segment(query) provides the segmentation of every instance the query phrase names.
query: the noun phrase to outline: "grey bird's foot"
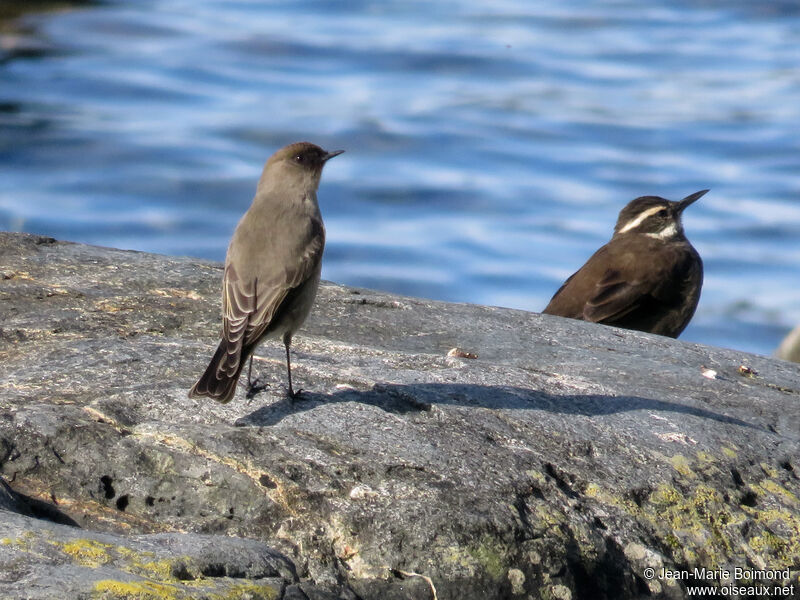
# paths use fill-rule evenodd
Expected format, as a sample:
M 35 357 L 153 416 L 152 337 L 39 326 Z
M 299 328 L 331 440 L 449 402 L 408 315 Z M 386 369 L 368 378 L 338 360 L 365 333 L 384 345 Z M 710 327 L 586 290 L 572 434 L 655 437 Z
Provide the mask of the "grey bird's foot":
M 286 389 L 287 393 L 287 397 L 293 402 L 303 400 L 305 399 L 304 395 L 304 390 L 300 389 L 295 391 L 290 387 Z
M 260 378 L 257 378 L 253 381 L 249 381 L 248 384 L 246 394 L 246 399 L 250 400 L 258 394 L 268 388 L 268 384 L 260 384 Z

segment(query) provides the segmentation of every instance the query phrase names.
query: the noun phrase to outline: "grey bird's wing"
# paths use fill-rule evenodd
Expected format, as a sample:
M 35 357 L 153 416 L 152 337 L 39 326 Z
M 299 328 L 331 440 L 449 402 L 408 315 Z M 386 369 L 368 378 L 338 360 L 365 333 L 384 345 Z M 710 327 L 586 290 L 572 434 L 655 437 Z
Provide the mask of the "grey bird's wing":
M 227 356 L 218 366 L 218 371 L 232 376 L 238 372 L 243 350 L 254 346 L 268 331 L 287 296 L 316 273 L 320 263 L 324 247 L 324 229 L 321 222 L 314 220 L 311 225 L 310 230 L 299 256 L 288 264 L 281 260 L 262 263 L 255 273 L 244 277 L 233 261 L 226 264 L 223 280 L 223 338 L 227 346 Z

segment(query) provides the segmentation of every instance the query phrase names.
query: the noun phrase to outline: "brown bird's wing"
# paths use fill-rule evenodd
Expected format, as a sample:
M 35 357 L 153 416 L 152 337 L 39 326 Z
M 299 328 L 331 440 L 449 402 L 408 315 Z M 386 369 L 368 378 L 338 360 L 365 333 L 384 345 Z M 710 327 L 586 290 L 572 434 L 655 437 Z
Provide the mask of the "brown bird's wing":
M 636 276 L 637 254 L 618 249 L 612 244 L 606 244 L 595 252 L 585 264 L 575 273 L 569 277 L 553 297 L 543 313 L 595 322 L 614 324 L 640 308 L 649 300 L 649 294 L 653 291 L 647 280 L 642 280 Z M 614 264 L 615 268 L 607 268 L 607 264 Z
M 583 311 L 583 316 L 586 321 L 609 323 L 613 324 L 641 307 L 653 290 L 646 283 L 634 280 L 630 282 L 620 270 L 609 269 L 597 283 L 594 291 L 584 304 Z
M 566 280 L 553 296 L 542 313 L 583 320 L 591 320 L 584 313 L 587 303 L 596 293 L 596 282 L 604 278 L 606 269 L 604 265 L 608 263 L 609 255 L 613 250 L 606 244 L 595 252 L 583 266 Z
M 689 245 L 676 244 L 668 246 L 660 245 L 656 241 L 643 240 L 636 253 L 616 254 L 612 262 L 620 267 L 606 270 L 598 280 L 593 291 L 589 295 L 583 308 L 584 319 L 613 325 L 625 320 L 629 326 L 632 322 L 643 323 L 651 322 L 657 313 L 680 302 L 688 282 L 683 274 L 694 257 L 699 263 L 699 257 Z M 659 258 L 648 262 L 647 270 L 643 271 L 638 257 L 647 256 Z
M 550 314 L 644 331 L 675 337 L 683 330 L 697 305 L 702 278 L 702 261 L 688 242 L 665 244 L 658 240 L 640 236 L 636 238 L 629 237 L 624 244 L 609 243 L 601 248 L 574 274 L 559 289 L 543 312 Z

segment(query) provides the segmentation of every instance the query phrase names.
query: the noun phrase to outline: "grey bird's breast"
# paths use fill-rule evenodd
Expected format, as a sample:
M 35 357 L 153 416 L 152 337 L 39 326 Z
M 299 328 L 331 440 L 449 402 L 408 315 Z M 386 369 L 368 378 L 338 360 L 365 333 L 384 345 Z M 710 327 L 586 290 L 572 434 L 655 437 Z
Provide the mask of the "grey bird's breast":
M 319 210 L 316 206 L 304 201 L 294 202 L 255 202 L 240 220 L 231 241 L 226 262 L 234 264 L 239 275 L 244 279 L 263 279 L 267 276 L 278 277 L 283 270 L 293 268 L 307 258 L 308 253 L 316 249 L 317 238 L 321 233 L 324 246 L 324 228 Z M 236 252 L 236 248 L 248 248 L 248 253 Z

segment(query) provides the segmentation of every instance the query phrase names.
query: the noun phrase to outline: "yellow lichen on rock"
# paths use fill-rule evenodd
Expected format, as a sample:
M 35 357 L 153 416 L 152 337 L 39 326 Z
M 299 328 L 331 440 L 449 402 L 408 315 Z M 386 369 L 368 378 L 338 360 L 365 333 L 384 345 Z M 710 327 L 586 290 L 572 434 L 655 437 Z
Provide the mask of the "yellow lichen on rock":
M 112 547 L 111 545 L 98 542 L 94 540 L 84 538 L 80 538 L 67 543 L 55 542 L 49 542 L 57 547 L 66 554 L 77 564 L 90 567 L 98 567 L 111 561 L 112 557 L 108 552 Z
M 127 582 L 111 580 L 102 580 L 95 583 L 92 597 L 96 600 L 180 600 L 187 597 L 180 589 L 172 585 L 146 581 L 133 581 Z
M 675 470 L 683 476 L 689 479 L 695 479 L 696 475 L 689 465 L 688 459 L 684 455 L 678 454 L 668 460 Z

